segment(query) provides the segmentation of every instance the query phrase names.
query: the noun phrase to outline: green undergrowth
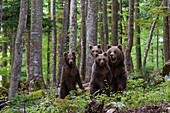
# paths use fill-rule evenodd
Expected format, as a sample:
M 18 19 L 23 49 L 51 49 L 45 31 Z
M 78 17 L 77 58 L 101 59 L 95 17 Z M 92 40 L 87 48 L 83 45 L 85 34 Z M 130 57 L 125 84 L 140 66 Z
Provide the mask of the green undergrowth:
M 155 76 L 157 77 L 145 78 L 147 77 L 136 79 L 137 80 L 133 79 L 128 80 L 128 84 L 126 90 L 126 91 L 113 94 L 111 93 L 110 97 L 106 97 L 108 96 L 104 94 L 98 95 L 95 97 L 98 102 L 101 102 L 101 100 L 104 100 L 104 107 L 108 109 L 111 108 L 115 109 L 118 108 L 121 110 L 139 107 L 143 105 L 158 105 L 170 103 L 170 86 L 169 88 L 170 81 L 164 81 L 163 78 L 159 77 Z M 58 92 L 54 89 L 47 89 L 47 91 L 45 91 L 45 95 L 38 97 L 34 96 L 36 97 L 26 95 L 24 96 L 18 96 L 10 104 L 1 110 L 1 112 L 5 112 L 7 113 L 11 111 L 16 111 L 16 112 L 24 108 L 27 112 L 32 113 L 38 112 L 53 113 L 72 112 L 81 113 L 85 111 L 86 106 L 91 100 L 91 95 L 87 92 L 78 96 L 74 96 L 73 92 L 69 95 L 69 99 L 59 99 L 59 97 L 57 97 Z M 115 104 L 110 106 L 109 103 L 111 103 L 114 102 Z M 81 92 L 80 88 L 78 92 Z M 131 76 L 135 76 L 137 75 L 133 75 Z M 15 108 L 13 107 L 11 106 L 15 106 Z M 17 102 L 17 104 L 14 103 Z

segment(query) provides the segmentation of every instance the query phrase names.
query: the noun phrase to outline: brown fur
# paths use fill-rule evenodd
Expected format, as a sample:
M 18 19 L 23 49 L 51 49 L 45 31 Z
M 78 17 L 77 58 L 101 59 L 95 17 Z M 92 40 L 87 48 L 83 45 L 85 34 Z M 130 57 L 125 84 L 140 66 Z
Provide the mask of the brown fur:
M 101 54 L 102 53 L 102 49 L 100 44 L 96 45 L 98 46 L 89 46 L 91 55 L 94 57 L 96 54 Z
M 108 64 L 108 60 L 107 53 L 103 53 L 105 54 L 96 54 L 95 57 L 94 63 L 92 67 L 92 72 L 90 84 L 90 94 L 92 94 L 96 92 L 96 91 L 100 89 L 100 90 L 107 89 L 110 84 L 109 78 L 111 77 L 111 72 L 110 68 Z M 109 84 L 107 86 L 106 82 Z M 106 81 L 104 80 L 108 80 Z
M 109 61 L 109 65 L 113 76 L 112 77 L 111 87 L 111 91 L 115 92 L 117 91 L 121 91 L 125 89 L 127 84 L 127 72 L 126 67 L 124 63 L 124 54 L 122 50 L 122 45 L 114 46 L 112 46 L 108 45 L 108 50 L 107 50 Z
M 68 95 L 71 90 L 77 90 L 76 85 L 77 82 L 79 86 L 81 89 L 85 89 L 84 88 L 82 85 L 78 69 L 76 65 L 76 56 L 75 52 L 69 53 L 64 52 L 63 56 L 64 55 L 65 64 L 63 68 L 61 83 L 60 92 L 60 98 L 63 99 Z

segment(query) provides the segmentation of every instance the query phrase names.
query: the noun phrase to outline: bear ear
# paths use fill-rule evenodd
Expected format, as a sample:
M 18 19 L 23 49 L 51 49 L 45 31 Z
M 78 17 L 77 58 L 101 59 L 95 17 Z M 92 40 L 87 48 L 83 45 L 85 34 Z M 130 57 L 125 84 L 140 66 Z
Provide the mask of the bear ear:
M 68 55 L 67 54 L 65 51 L 63 54 L 64 58 Z
M 108 44 L 107 47 L 108 49 L 111 48 L 111 45 Z
M 105 51 L 104 56 L 108 57 L 107 56 L 107 53 Z
M 97 47 L 100 48 L 101 48 L 101 44 L 98 44 Z
M 96 54 L 94 56 L 95 58 L 99 56 L 100 55 Z
M 119 43 L 118 47 L 122 52 L 122 45 L 120 44 Z
M 74 55 L 76 55 L 75 51 L 72 51 L 72 55 L 76 56 Z
M 94 47 L 93 46 L 89 46 L 90 50 Z

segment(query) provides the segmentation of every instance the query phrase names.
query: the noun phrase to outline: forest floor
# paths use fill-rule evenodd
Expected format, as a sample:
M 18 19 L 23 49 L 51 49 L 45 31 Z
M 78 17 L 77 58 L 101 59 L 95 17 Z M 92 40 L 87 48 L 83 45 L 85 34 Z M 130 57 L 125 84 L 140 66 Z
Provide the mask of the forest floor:
M 89 85 L 87 84 L 82 84 L 86 87 L 86 91 L 84 94 L 79 88 L 78 91 L 73 91 L 69 93 L 71 94 L 67 96 L 66 99 L 61 99 L 58 97 L 58 93 L 59 95 L 58 89 L 54 88 L 48 89 L 46 91 L 40 90 L 34 92 L 30 95 L 27 94 L 27 90 L 20 90 L 19 95 L 12 99 L 10 101 L 6 106 L 2 108 L 0 112 L 3 113 L 9 113 L 13 112 L 18 113 L 18 112 L 33 113 L 41 112 L 50 113 L 66 113 L 64 112 L 73 113 L 114 113 L 130 113 L 134 112 L 139 113 L 143 112 L 144 113 L 170 113 L 170 81 L 165 79 L 165 77 L 162 77 L 159 73 L 154 71 L 143 70 L 140 72 L 131 74 L 129 77 L 127 86 L 126 91 L 112 94 L 111 92 L 110 97 L 104 94 L 99 95 L 95 96 L 95 98 L 89 94 Z M 7 99 L 6 95 L 1 96 L 1 101 L 3 100 L 7 100 Z M 0 102 L 0 106 L 2 105 Z

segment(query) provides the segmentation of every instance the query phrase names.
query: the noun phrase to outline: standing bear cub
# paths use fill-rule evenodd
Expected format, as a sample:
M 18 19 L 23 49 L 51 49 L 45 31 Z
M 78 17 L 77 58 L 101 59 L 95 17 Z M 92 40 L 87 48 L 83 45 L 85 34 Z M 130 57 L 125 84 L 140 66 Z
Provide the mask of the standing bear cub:
M 100 90 L 107 89 L 110 84 L 110 79 L 109 79 L 111 76 L 111 72 L 110 68 L 108 64 L 108 58 L 107 53 L 102 53 L 104 54 L 97 54 L 93 57 L 95 57 L 94 63 L 92 68 L 92 72 L 90 84 L 90 94 L 93 94 L 100 89 Z
M 115 92 L 124 90 L 126 88 L 127 82 L 127 72 L 126 67 L 124 63 L 124 54 L 122 50 L 122 45 L 114 46 L 112 46 L 108 45 L 108 48 L 107 52 L 109 60 L 109 64 L 112 74 L 112 80 L 111 84 L 110 88 L 111 86 L 111 91 Z
M 76 65 L 76 56 L 75 52 L 69 53 L 64 52 L 63 55 L 65 63 L 65 64 L 62 71 L 61 85 L 60 90 L 60 98 L 63 99 L 68 95 L 71 90 L 77 90 L 76 85 L 77 82 L 79 86 L 81 89 L 85 89 L 84 88 L 82 85 L 78 69 Z

